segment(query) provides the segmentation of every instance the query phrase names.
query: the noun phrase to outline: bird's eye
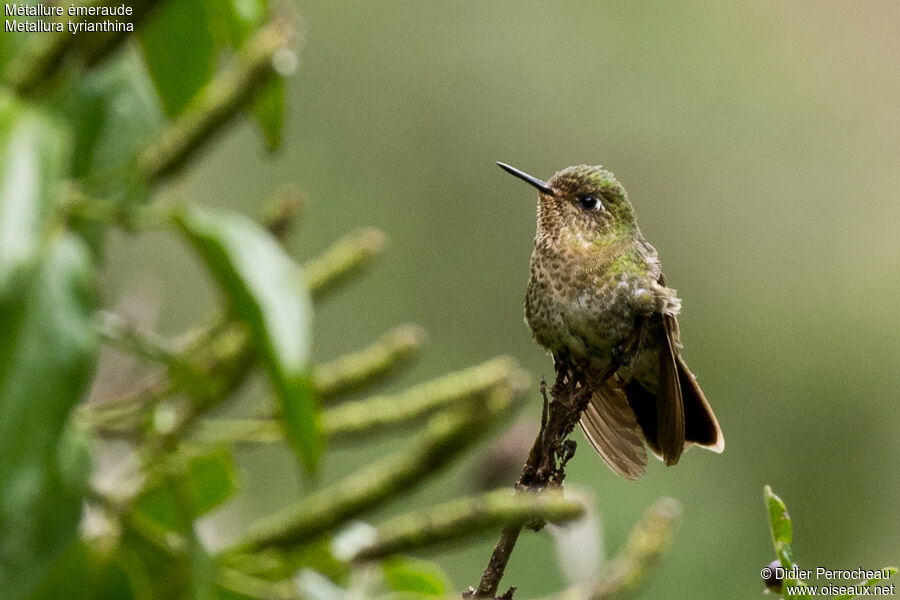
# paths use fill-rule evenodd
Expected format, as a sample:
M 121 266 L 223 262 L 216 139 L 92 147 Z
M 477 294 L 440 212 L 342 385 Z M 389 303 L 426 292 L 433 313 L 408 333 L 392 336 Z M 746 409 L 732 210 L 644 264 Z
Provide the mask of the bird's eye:
M 600 208 L 602 210 L 603 206 L 599 199 L 593 196 L 584 196 L 579 199 L 579 203 L 582 209 L 590 211 Z

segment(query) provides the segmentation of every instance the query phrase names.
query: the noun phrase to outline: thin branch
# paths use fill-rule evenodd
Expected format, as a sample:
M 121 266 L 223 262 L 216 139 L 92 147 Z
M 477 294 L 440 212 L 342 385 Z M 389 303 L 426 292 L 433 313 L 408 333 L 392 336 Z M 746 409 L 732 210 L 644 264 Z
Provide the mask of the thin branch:
M 516 543 L 523 527 L 522 523 L 514 523 L 505 526 L 486 566 L 478 589 L 470 587 L 463 591 L 463 598 L 484 597 L 494 597 Z M 511 600 L 515 588 L 510 588 L 500 600 Z
M 611 560 L 607 562 L 595 583 L 587 585 L 577 584 L 555 595 L 546 597 L 542 600 L 613 600 L 631 598 L 650 578 L 660 558 L 669 545 L 681 511 L 678 502 L 670 498 L 664 498 L 651 505 L 633 528 L 623 549 Z
M 541 427 L 516 486 L 518 493 L 539 492 L 547 488 L 560 486 L 565 478 L 565 465 L 575 452 L 575 442 L 566 439 L 580 419 L 581 413 L 589 401 L 591 393 L 579 366 L 558 357 L 555 364 L 556 380 L 550 393 L 553 401 L 547 401 L 545 385 L 542 381 L 541 390 L 544 400 L 544 410 Z M 510 556 L 519 536 L 521 525 L 508 525 L 502 532 L 477 589 L 470 587 L 462 594 L 466 598 L 496 598 L 497 590 Z M 611 362 L 600 376 L 598 381 L 604 381 L 613 375 L 620 365 L 615 361 Z M 514 587 L 500 597 L 504 600 L 511 600 Z M 532 524 L 533 529 L 539 530 L 544 524 L 539 521 Z
M 292 547 L 316 537 L 363 512 L 369 510 L 406 491 L 433 475 L 481 437 L 500 415 L 510 410 L 517 403 L 510 391 L 501 387 L 495 390 L 482 413 L 474 415 L 471 410 L 439 414 L 432 418 L 412 450 L 398 452 L 365 467 L 337 483 L 314 493 L 298 503 L 270 516 L 251 524 L 245 537 L 230 550 L 240 553 L 270 547 Z
M 304 276 L 314 299 L 328 294 L 335 288 L 368 267 L 372 260 L 384 251 L 386 244 L 386 237 L 384 233 L 374 228 L 364 228 L 352 232 L 344 236 L 318 256 L 305 263 L 303 267 Z
M 115 49 L 128 36 L 127 32 L 96 32 L 88 34 L 73 35 L 72 31 L 66 30 L 61 32 L 49 32 L 33 37 L 34 43 L 12 60 L 4 73 L 4 80 L 18 95 L 33 96 L 49 81 L 57 74 L 71 56 L 89 63 L 98 60 Z M 129 3 L 134 13 L 127 19 L 136 27 L 148 15 L 159 0 L 133 0 Z M 122 3 L 118 0 L 91 0 L 84 2 L 74 2 L 76 6 L 102 7 Z M 96 20 L 102 17 L 87 17 Z
M 241 323 L 230 323 L 220 319 L 211 326 L 195 334 L 181 355 L 186 363 L 199 365 L 215 383 L 205 395 L 202 404 L 206 406 L 217 397 L 221 398 L 242 383 L 254 362 L 254 352 L 247 333 Z M 366 228 L 345 235 L 321 254 L 303 264 L 301 270 L 306 277 L 310 293 L 314 301 L 321 301 L 342 284 L 364 271 L 383 250 L 386 244 L 384 234 L 377 229 Z M 153 406 L 179 388 L 167 376 L 148 384 L 142 389 L 98 407 L 96 417 L 107 427 L 100 427 L 99 431 L 115 435 L 133 428 Z M 111 415 L 126 419 L 118 421 L 102 417 L 104 409 L 113 409 Z M 410 344 L 406 343 L 394 345 L 394 350 Z M 335 373 L 331 375 L 352 376 L 353 373 Z M 342 385 L 337 378 L 333 378 L 331 384 Z M 355 375 L 365 379 L 360 369 Z M 373 378 L 379 376 L 373 372 Z
M 132 33 L 124 31 L 113 31 L 109 32 L 99 32 L 86 36 L 76 36 L 82 38 L 76 52 L 81 56 L 84 63 L 89 67 L 94 65 L 110 55 L 124 43 Z M 144 21 L 153 13 L 155 8 L 166 0 L 131 0 L 131 5 L 134 10 L 130 19 L 136 32 L 140 24 Z M 113 5 L 121 0 L 103 0 L 104 4 Z
M 678 502 L 670 498 L 665 498 L 656 502 L 647 509 L 641 519 L 634 527 L 623 550 L 608 564 L 589 596 L 589 600 L 608 600 L 631 595 L 646 582 L 662 555 L 668 547 L 681 510 Z
M 292 580 L 273 581 L 253 576 L 234 569 L 222 569 L 218 574 L 216 583 L 220 587 L 241 597 L 248 597 L 263 600 L 300 600 L 301 597 Z
M 386 333 L 371 345 L 363 349 L 343 356 L 333 361 L 317 366 L 314 370 L 314 381 L 320 400 L 326 403 L 331 399 L 365 387 L 394 373 L 417 355 L 425 339 L 424 330 L 417 325 L 409 324 L 399 326 Z
M 129 354 L 156 362 L 164 366 L 175 369 L 194 372 L 188 364 L 184 363 L 178 355 L 167 348 L 166 342 L 152 332 L 139 330 L 120 315 L 103 310 L 96 312 L 94 320 L 95 328 L 102 339 Z
M 115 224 L 130 232 L 162 229 L 170 226 L 174 204 L 170 199 L 161 199 L 152 203 L 136 205 L 102 197 L 96 197 L 87 193 L 76 182 L 69 182 L 61 208 L 67 217 L 106 225 Z
M 241 324 L 233 323 L 200 346 L 191 345 L 190 349 L 175 354 L 175 359 L 185 366 L 177 370 L 170 369 L 145 383 L 138 389 L 104 403 L 79 407 L 79 420 L 99 434 L 110 438 L 135 437 L 146 426 L 153 411 L 163 400 L 182 390 L 190 397 L 181 401 L 177 425 L 162 435 L 170 437 L 181 432 L 204 412 L 226 400 L 243 382 L 255 363 L 255 354 L 249 341 L 249 336 Z
M 273 56 L 280 51 L 290 51 L 296 32 L 295 28 L 286 20 L 276 19 L 255 34 L 244 46 L 235 65 L 220 74 L 201 90 L 182 115 L 165 130 L 157 140 L 143 150 L 138 157 L 137 168 L 147 180 L 156 181 L 171 175 L 184 165 L 193 154 L 215 133 L 220 132 L 233 117 L 249 103 L 268 78 L 274 75 Z
M 249 338 L 241 324 L 227 321 L 224 317 L 217 317 L 212 324 L 188 335 L 190 340 L 178 354 L 179 359 L 186 364 L 195 365 L 206 374 L 204 381 L 211 377 L 220 379 L 207 397 L 214 393 L 223 394 L 240 385 L 253 363 L 253 353 Z M 362 272 L 384 248 L 384 234 L 375 229 L 365 229 L 347 235 L 316 257 L 304 264 L 301 270 L 314 275 L 307 281 L 314 301 L 321 301 L 345 282 Z M 145 383 L 141 387 L 100 405 L 84 405 L 79 408 L 79 419 L 100 434 L 109 437 L 131 436 L 146 420 L 149 413 L 163 400 L 178 391 L 179 385 L 166 373 Z M 366 360 L 351 360 L 346 365 L 349 370 L 341 372 L 334 363 L 329 368 L 332 373 L 326 373 L 326 384 L 343 386 L 342 379 L 358 379 L 360 384 L 368 377 L 374 379 L 380 376 L 373 360 L 366 366 Z M 399 342 L 391 348 L 394 354 L 403 354 L 410 346 L 408 338 L 405 342 Z M 363 367 L 373 368 L 366 376 Z M 370 359 L 379 352 L 364 355 Z M 266 226 L 273 226 L 273 221 L 265 221 Z
M 175 362 L 176 358 L 170 350 L 165 347 L 165 342 L 151 333 L 138 331 L 135 327 L 129 324 L 126 319 L 119 315 L 106 311 L 98 311 L 94 316 L 94 328 L 103 340 L 115 346 L 124 352 L 139 357 L 167 366 Z
M 214 445 L 223 444 L 229 445 L 240 444 L 257 444 L 278 443 L 284 441 L 284 428 L 281 421 L 273 417 L 267 418 L 225 419 L 204 419 L 197 424 L 191 439 L 201 443 Z
M 361 435 L 368 435 L 392 428 L 413 425 L 416 421 L 449 407 L 456 407 L 464 403 L 482 399 L 498 386 L 506 386 L 518 396 L 524 393 L 528 377 L 511 359 L 503 357 L 417 385 L 399 394 L 380 396 L 347 403 L 322 410 L 322 428 L 324 435 L 332 441 L 349 439 L 358 440 Z M 219 444 L 279 442 L 283 440 L 283 426 L 276 417 L 253 419 L 211 419 L 198 424 L 195 440 L 205 443 Z
M 284 243 L 292 232 L 297 226 L 306 204 L 305 195 L 297 188 L 293 186 L 285 186 L 276 192 L 275 196 L 264 203 L 262 211 L 261 221 L 269 232 L 281 242 Z
M 518 397 L 523 395 L 529 377 L 518 368 L 513 360 L 507 357 L 501 357 L 479 365 L 455 372 L 415 386 L 399 394 L 382 396 L 345 404 L 323 411 L 323 430 L 333 438 L 347 438 L 362 434 L 371 434 L 406 423 L 413 423 L 417 419 L 445 408 L 451 408 L 472 400 L 481 399 L 503 384 Z
M 352 561 L 368 561 L 424 547 L 456 540 L 483 531 L 487 528 L 510 523 L 521 524 L 529 520 L 538 519 L 559 523 L 576 519 L 584 515 L 586 508 L 582 502 L 564 498 L 561 492 L 536 495 L 512 494 L 507 488 L 475 497 L 457 499 L 424 511 L 407 514 L 390 520 L 378 526 L 374 540 L 356 552 Z

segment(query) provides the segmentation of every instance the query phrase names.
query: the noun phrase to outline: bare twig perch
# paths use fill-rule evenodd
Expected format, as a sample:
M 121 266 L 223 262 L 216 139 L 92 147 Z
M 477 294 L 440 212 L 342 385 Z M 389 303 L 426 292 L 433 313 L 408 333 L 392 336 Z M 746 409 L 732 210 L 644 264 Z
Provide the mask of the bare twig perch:
M 579 420 L 582 412 L 590 399 L 590 390 L 583 385 L 584 379 L 576 366 L 565 360 L 557 359 L 556 364 L 556 381 L 550 392 L 552 400 L 547 401 L 546 384 L 542 382 L 541 389 L 544 400 L 544 409 L 541 427 L 516 486 L 518 493 L 530 492 L 537 493 L 547 488 L 560 486 L 565 478 L 565 465 L 575 452 L 575 442 L 566 439 Z M 467 598 L 494 598 L 510 556 L 521 530 L 522 524 L 512 524 L 504 528 L 477 589 L 469 587 L 462 595 Z M 619 366 L 614 360 L 601 375 L 600 381 L 604 381 L 615 373 Z M 499 598 L 503 600 L 511 600 L 515 588 L 511 588 Z M 543 527 L 543 521 L 530 524 L 537 531 Z

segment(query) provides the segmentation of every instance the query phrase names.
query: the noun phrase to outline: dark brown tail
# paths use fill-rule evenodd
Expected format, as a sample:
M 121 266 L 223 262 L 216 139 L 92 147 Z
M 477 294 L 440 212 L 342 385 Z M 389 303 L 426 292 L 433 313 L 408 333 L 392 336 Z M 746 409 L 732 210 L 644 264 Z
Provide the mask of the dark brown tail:
M 724 438 L 716 418 L 702 391 L 681 357 L 676 354 L 675 363 L 679 391 L 678 395 L 683 407 L 684 429 L 684 443 L 693 443 L 719 453 L 724 450 Z M 666 447 L 660 440 L 661 429 L 659 425 L 658 408 L 661 400 L 634 379 L 625 385 L 624 392 L 640 426 L 645 439 L 652 450 L 669 464 L 673 464 L 670 443 L 667 458 Z
M 685 441 L 699 445 L 720 454 L 724 449 L 724 438 L 717 420 L 710 406 L 692 373 L 688 369 L 681 356 L 677 356 L 678 373 L 681 386 L 686 427 L 685 432 Z

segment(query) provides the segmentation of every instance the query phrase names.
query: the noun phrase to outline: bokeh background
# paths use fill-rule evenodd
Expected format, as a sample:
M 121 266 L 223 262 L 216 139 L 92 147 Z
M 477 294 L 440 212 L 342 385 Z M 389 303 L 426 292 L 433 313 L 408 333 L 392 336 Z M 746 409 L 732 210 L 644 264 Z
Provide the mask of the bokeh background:
M 794 520 L 796 557 L 803 568 L 877 568 L 900 561 L 897 499 L 900 494 L 900 197 L 900 4 L 893 2 L 655 2 L 328 2 L 297 2 L 306 30 L 299 71 L 292 79 L 284 149 L 269 157 L 251 122 L 237 126 L 169 191 L 192 200 L 252 212 L 283 183 L 297 183 L 311 199 L 293 249 L 308 257 L 354 227 L 374 224 L 389 234 L 392 248 L 377 270 L 324 305 L 316 314 L 315 355 L 324 360 L 371 341 L 398 322 L 419 322 L 429 333 L 429 343 L 418 365 L 387 388 L 405 385 L 500 354 L 511 354 L 537 378 L 553 369 L 524 326 L 521 308 L 534 229 L 535 192 L 493 166 L 500 159 L 543 178 L 572 163 L 600 163 L 616 173 L 631 194 L 644 234 L 659 249 L 668 280 L 685 300 L 681 321 L 686 354 L 721 422 L 728 444 L 722 456 L 693 449 L 674 469 L 655 462 L 638 483 L 617 478 L 583 443 L 569 470 L 570 485 L 594 491 L 609 555 L 619 548 L 645 507 L 661 496 L 673 496 L 684 506 L 680 528 L 645 597 L 754 597 L 763 591 L 758 570 L 773 558 L 761 492 L 766 483 L 785 499 Z M 162 297 L 160 329 L 173 334 L 201 318 L 216 304 L 214 290 L 188 252 L 166 234 L 115 239 L 104 274 L 110 304 L 140 281 L 153 281 Z M 306 485 L 288 454 L 267 449 L 240 458 L 252 491 L 224 510 L 251 512 L 282 505 Z M 518 586 L 523 598 L 551 593 L 563 586 L 550 536 L 527 534 L 520 541 L 504 583 Z M 429 555 L 445 567 L 459 588 L 476 583 L 496 537 L 491 533 L 475 544 Z M 394 511 L 468 492 L 470 462 L 391 507 Z M 323 482 L 371 455 L 368 445 L 328 455 Z M 537 417 L 540 405 L 536 386 L 527 416 Z M 402 440 L 385 440 L 375 450 L 402 444 Z

